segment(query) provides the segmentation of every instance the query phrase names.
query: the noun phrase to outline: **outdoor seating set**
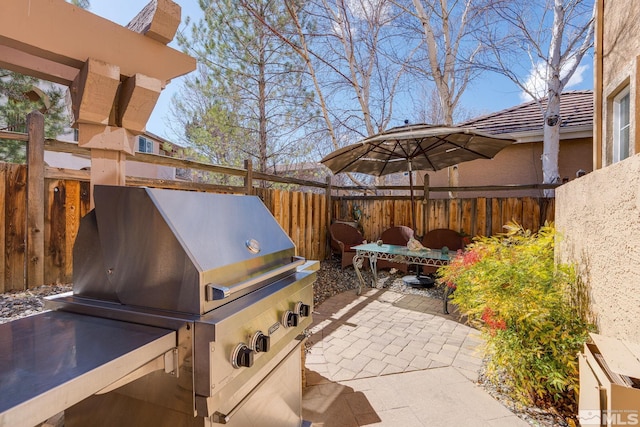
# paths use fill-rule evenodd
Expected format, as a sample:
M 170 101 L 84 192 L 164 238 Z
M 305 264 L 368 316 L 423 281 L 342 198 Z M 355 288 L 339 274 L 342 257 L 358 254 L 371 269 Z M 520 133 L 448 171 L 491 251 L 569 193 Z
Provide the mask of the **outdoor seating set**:
M 331 249 L 333 253 L 340 256 L 342 268 L 353 265 L 353 259 L 356 255 L 356 246 L 363 244 L 365 240 L 363 234 L 351 225 L 340 222 L 336 222 L 330 226 Z M 463 236 L 455 230 L 445 229 L 435 229 L 428 232 L 423 238 L 421 243 L 424 247 L 434 249 L 441 249 L 445 247 L 453 253 L 464 248 Z M 408 226 L 393 226 L 384 231 L 381 235 L 379 240 L 386 245 L 406 246 L 410 239 L 414 237 L 414 231 Z M 389 269 L 393 268 L 404 273 L 409 272 L 410 264 L 380 259 L 377 264 L 377 269 Z M 423 274 L 434 274 L 438 268 L 430 266 L 422 266 Z
M 416 224 L 413 184 L 413 171 L 438 171 L 457 164 L 478 159 L 491 159 L 500 151 L 516 142 L 509 137 L 486 134 L 470 128 L 439 126 L 424 124 L 405 124 L 368 137 L 360 141 L 333 151 L 322 159 L 321 163 L 335 173 L 356 172 L 380 177 L 392 174 L 408 172 L 411 210 L 411 227 L 396 226 L 384 231 L 376 243 L 364 244 L 363 233 L 339 220 L 330 225 L 331 251 L 340 254 L 342 267 L 353 265 L 360 281 L 359 294 L 364 284 L 361 272 L 364 258 L 369 259 L 374 281 L 372 286 L 377 286 L 377 268 L 394 268 L 406 273 L 412 265 L 420 266 L 418 273 L 412 280 L 405 276 L 404 282 L 411 285 L 434 284 L 432 277 L 427 280 L 421 274 L 433 275 L 439 267 L 450 261 L 449 251 L 454 252 L 464 247 L 462 236 L 454 230 L 444 229 L 430 230 L 419 243 L 413 236 Z M 424 174 L 423 196 L 428 210 L 428 174 Z M 359 220 L 360 213 L 353 218 Z M 447 309 L 445 295 L 445 314 Z
M 350 225 L 342 223 L 335 223 L 330 226 L 331 247 L 333 252 L 340 255 L 342 268 L 349 265 L 353 265 L 359 279 L 358 295 L 365 284 L 361 271 L 364 259 L 368 257 L 373 277 L 372 287 L 377 287 L 377 269 L 395 269 L 407 274 L 414 265 L 418 270 L 417 276 L 405 276 L 404 282 L 412 286 L 428 284 L 432 285 L 434 276 L 440 266 L 446 265 L 455 252 L 465 247 L 463 236 L 454 230 L 446 229 L 435 229 L 428 232 L 422 239 L 422 249 L 412 249 L 408 244 L 414 236 L 413 230 L 406 226 L 394 226 L 384 231 L 376 243 L 366 243 L 360 231 Z M 448 315 L 448 298 L 451 290 L 447 288 L 443 297 L 443 312 Z

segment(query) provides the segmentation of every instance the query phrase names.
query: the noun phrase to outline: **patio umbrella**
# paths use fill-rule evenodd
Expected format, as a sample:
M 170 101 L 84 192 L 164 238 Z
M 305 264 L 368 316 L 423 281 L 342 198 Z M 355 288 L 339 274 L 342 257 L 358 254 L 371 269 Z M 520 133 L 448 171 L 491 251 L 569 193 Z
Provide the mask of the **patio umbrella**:
M 409 172 L 412 225 L 416 231 L 413 197 L 413 185 L 412 170 L 437 171 L 464 162 L 479 159 L 489 159 L 495 156 L 499 151 L 515 142 L 513 138 L 493 135 L 480 132 L 470 128 L 439 126 L 420 124 L 396 127 L 337 150 L 324 157 L 321 162 L 335 174 L 343 172 L 354 172 L 380 176 L 401 172 Z

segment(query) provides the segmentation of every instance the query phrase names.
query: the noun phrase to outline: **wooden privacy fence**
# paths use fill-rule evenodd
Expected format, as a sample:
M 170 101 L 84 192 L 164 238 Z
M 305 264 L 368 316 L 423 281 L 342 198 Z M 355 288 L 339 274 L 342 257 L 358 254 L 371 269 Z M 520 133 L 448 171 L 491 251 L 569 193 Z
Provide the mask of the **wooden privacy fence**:
M 5 197 L 0 197 L 0 242 L 4 242 L 0 250 L 0 266 L 4 273 L 0 278 L 0 292 L 25 289 L 26 266 L 30 263 L 43 262 L 44 277 L 42 281 L 27 284 L 29 288 L 43 284 L 70 283 L 72 279 L 73 246 L 81 218 L 89 211 L 90 199 L 89 180 L 45 179 L 44 218 L 44 255 L 39 260 L 28 260 L 27 255 L 27 244 L 26 240 L 27 228 L 26 214 L 27 186 L 27 166 L 0 162 L 0 190 Z M 324 259 L 326 255 L 326 198 L 324 194 L 294 192 L 274 189 L 255 189 L 259 196 L 284 230 L 292 239 L 299 255 L 309 259 Z
M 44 140 L 43 122 L 40 113 L 31 113 L 28 119 L 28 134 L 0 131 L 0 139 L 22 140 L 27 143 L 27 165 L 0 163 L 0 267 L 3 273 L 0 277 L 0 292 L 55 283 L 71 283 L 73 269 L 73 245 L 81 219 L 90 209 L 90 172 L 49 167 L 44 162 L 44 150 L 89 155 L 90 151 L 72 143 Z M 396 225 L 411 225 L 409 196 L 332 196 L 338 192 L 360 194 L 371 190 L 360 187 L 333 187 L 329 179 L 324 183 L 254 172 L 249 161 L 244 168 L 226 167 L 143 153 L 137 153 L 127 159 L 159 166 L 187 169 L 243 177 L 244 186 L 202 184 L 193 182 L 155 179 L 126 176 L 126 185 L 143 186 L 199 191 L 251 194 L 258 195 L 296 246 L 298 254 L 308 259 L 325 259 L 329 256 L 328 225 L 334 219 L 353 219 L 353 207 L 358 206 L 362 214 L 360 223 L 367 239 L 375 241 L 386 228 Z M 542 198 L 463 198 L 447 199 L 415 200 L 417 234 L 436 228 L 450 228 L 471 235 L 489 235 L 502 232 L 504 224 L 514 220 L 535 232 L 545 220 L 554 220 L 554 200 Z M 297 186 L 301 192 L 256 186 L 256 181 Z M 407 191 L 407 185 L 378 189 Z M 461 191 L 483 191 L 480 186 Z M 451 191 L 448 187 L 432 191 Z
M 290 237 L 296 245 L 298 255 L 313 260 L 325 259 L 328 255 L 326 251 L 327 228 L 327 204 L 325 194 L 309 193 L 304 193 L 297 191 L 289 191 L 274 189 L 259 189 L 257 193 L 274 216 L 283 229 Z
M 24 165 L 0 163 L 0 187 L 4 195 L 0 200 L 0 242 L 5 242 L 0 248 L 0 267 L 4 273 L 0 277 L 0 292 L 25 289 L 28 264 L 42 263 L 43 279 L 30 282 L 30 287 L 46 284 L 61 283 L 70 283 L 72 272 L 72 251 L 80 220 L 89 210 L 89 183 L 72 180 L 45 180 L 44 203 L 44 228 L 37 233 L 43 233 L 43 255 L 35 259 L 29 259 L 27 245 L 27 229 L 26 212 L 27 188 L 26 181 L 28 168 Z
M 436 199 L 429 200 L 426 204 L 421 200 L 414 201 L 416 216 L 416 235 L 423 236 L 427 231 L 439 228 L 449 228 L 470 236 L 484 235 L 489 236 L 504 232 L 504 225 L 510 222 L 515 222 L 532 231 L 536 231 L 547 221 L 554 221 L 555 199 L 547 198 L 519 197 L 521 198 L 482 198 Z M 361 198 L 338 197 L 333 199 L 332 210 L 333 218 L 353 220 L 353 212 L 356 205 L 362 213 L 360 222 L 365 238 L 371 241 L 377 240 L 383 231 L 392 226 L 401 225 L 411 226 L 411 217 L 410 200 L 391 200 L 375 198 Z
M 430 199 L 428 211 L 423 209 L 422 201 L 415 201 L 419 236 L 424 233 L 424 215 L 428 216 L 428 229 L 449 228 L 471 235 L 490 235 L 502 232 L 504 223 L 515 221 L 534 231 L 546 220 L 553 221 L 554 199 L 536 198 L 479 198 L 475 199 Z M 29 283 L 30 288 L 40 284 L 70 283 L 72 278 L 73 245 L 81 218 L 90 210 L 89 180 L 46 178 L 44 186 L 44 254 L 43 258 L 44 278 L 42 282 Z M 0 266 L 4 273 L 0 278 L 0 292 L 25 289 L 25 267 L 27 263 L 26 233 L 27 165 L 0 163 L 0 190 L 4 195 L 0 200 L 0 243 Z M 328 202 L 325 194 L 275 189 L 256 188 L 255 191 L 296 246 L 298 254 L 308 259 L 324 259 L 328 257 L 327 244 Z M 375 241 L 385 229 L 393 225 L 410 225 L 410 200 L 354 198 L 337 197 L 330 202 L 332 218 L 352 219 L 353 206 L 358 206 L 362 212 L 361 224 L 366 238 Z

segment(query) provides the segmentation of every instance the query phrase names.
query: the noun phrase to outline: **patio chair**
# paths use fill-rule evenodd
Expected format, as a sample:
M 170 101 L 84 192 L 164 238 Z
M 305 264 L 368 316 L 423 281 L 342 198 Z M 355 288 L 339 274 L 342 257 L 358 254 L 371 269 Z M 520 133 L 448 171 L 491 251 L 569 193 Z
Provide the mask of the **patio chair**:
M 447 229 L 435 229 L 428 232 L 424 237 L 422 242 L 423 246 L 432 249 L 441 249 L 446 246 L 450 252 L 456 252 L 456 251 L 464 248 L 463 236 L 455 230 Z M 423 266 L 423 274 L 433 274 L 437 271 L 437 267 Z
M 355 228 L 349 225 L 342 223 L 334 223 L 329 228 L 331 240 L 331 246 L 332 252 L 341 255 L 341 265 L 342 269 L 346 266 L 352 265 L 353 259 L 356 253 L 357 252 L 351 248 L 363 243 L 364 238 L 360 232 Z
M 404 226 L 395 226 L 386 230 L 381 234 L 380 239 L 384 244 L 388 244 L 406 246 L 410 238 L 414 237 L 414 232 L 410 227 Z M 394 268 L 406 274 L 409 268 L 409 264 L 389 261 L 387 260 L 377 260 L 377 269 L 389 269 Z

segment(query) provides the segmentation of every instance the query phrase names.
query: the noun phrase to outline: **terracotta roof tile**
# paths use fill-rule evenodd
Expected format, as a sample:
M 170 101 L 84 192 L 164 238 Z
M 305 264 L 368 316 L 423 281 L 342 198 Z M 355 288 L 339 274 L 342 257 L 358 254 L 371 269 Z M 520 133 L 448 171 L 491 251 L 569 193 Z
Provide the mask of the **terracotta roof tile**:
M 543 113 L 540 106 L 534 101 L 523 104 L 463 122 L 460 126 L 475 128 L 489 133 L 498 134 L 508 133 L 515 134 L 522 132 L 536 131 L 543 132 Z M 570 130 L 574 128 L 582 128 L 593 125 L 593 91 L 589 90 L 582 91 L 569 91 L 562 93 L 560 114 L 562 119 L 561 130 Z M 543 103 L 542 108 L 546 107 L 546 99 Z

